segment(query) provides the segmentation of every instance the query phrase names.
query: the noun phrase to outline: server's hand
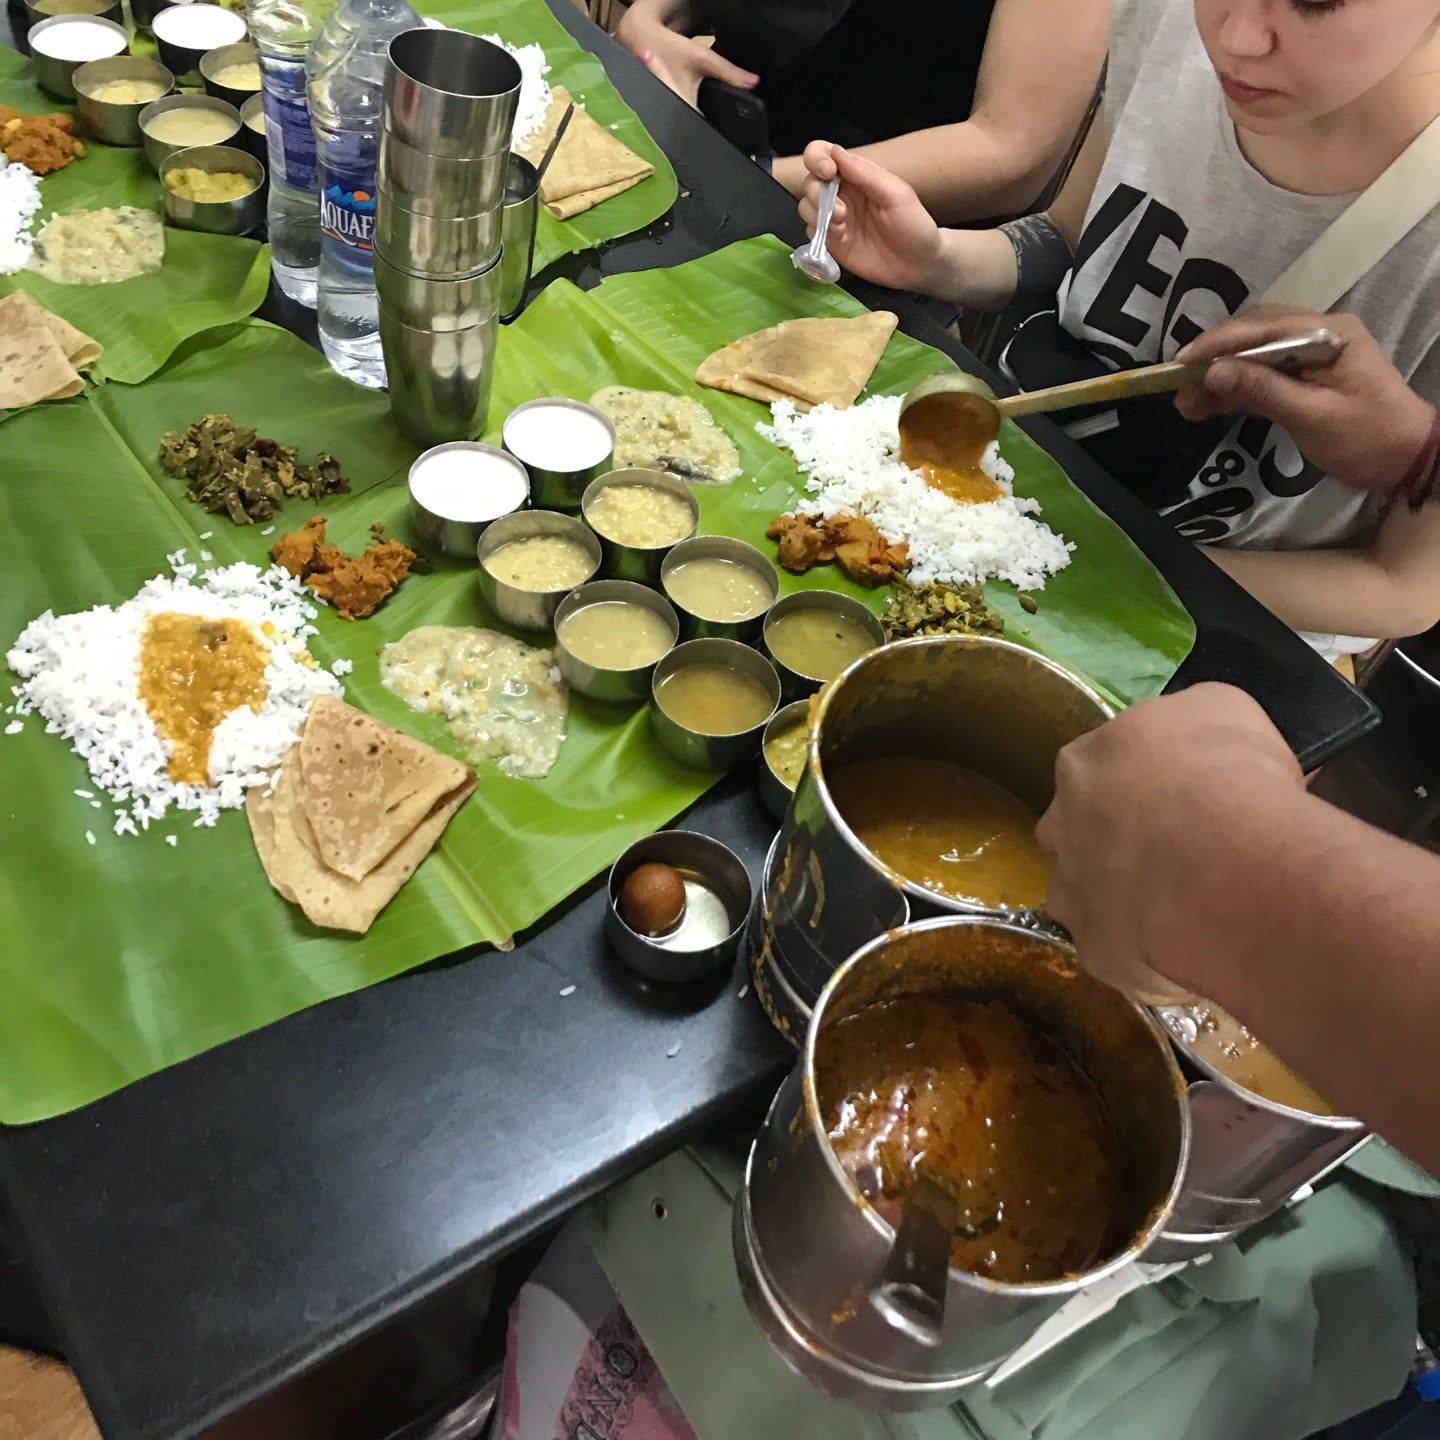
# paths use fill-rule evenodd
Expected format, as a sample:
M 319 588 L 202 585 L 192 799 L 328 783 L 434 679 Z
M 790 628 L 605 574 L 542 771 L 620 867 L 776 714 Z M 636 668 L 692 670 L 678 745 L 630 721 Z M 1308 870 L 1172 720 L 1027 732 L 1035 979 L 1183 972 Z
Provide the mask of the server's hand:
M 1249 897 L 1236 893 L 1230 855 L 1264 840 L 1272 826 L 1282 829 L 1305 785 L 1295 758 L 1260 706 L 1240 689 L 1209 683 L 1172 696 L 1142 702 L 1063 749 L 1056 763 L 1056 793 L 1035 834 L 1053 863 L 1047 910 L 1071 931 L 1081 963 L 1095 975 L 1136 998 L 1153 1002 L 1189 993 L 1206 994 L 1207 962 L 1244 924 Z

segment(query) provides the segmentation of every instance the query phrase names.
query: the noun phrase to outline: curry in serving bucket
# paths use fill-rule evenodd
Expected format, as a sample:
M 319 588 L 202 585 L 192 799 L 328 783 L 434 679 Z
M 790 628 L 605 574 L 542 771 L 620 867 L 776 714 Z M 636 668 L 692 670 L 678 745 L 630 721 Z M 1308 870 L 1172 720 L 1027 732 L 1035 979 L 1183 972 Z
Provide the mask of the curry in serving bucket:
M 932 920 L 891 932 L 857 954 L 828 986 L 810 1042 L 815 1124 L 838 1164 L 867 1204 L 892 1227 L 899 1223 L 905 1198 L 921 1171 L 938 1181 L 956 1200 L 957 1228 L 950 1256 L 952 1268 L 1003 1284 L 1042 1284 L 1088 1274 L 1144 1241 L 1174 1199 L 1185 1150 L 1184 1088 L 1168 1045 L 1141 1009 L 1078 968 L 1068 946 L 1011 923 L 978 918 Z
M 867 885 L 860 861 L 878 878 L 949 910 L 1039 910 L 1046 904 L 1050 867 L 1035 837 L 1036 824 L 1053 796 L 1056 758 L 1065 745 L 1109 718 L 1105 704 L 1076 677 L 1027 649 L 989 636 L 946 636 L 902 640 L 863 655 L 820 695 L 814 715 L 820 765 L 797 789 L 798 827 L 819 838 L 793 837 L 802 849 L 812 842 L 826 879 L 825 902 L 843 911 L 842 896 Z

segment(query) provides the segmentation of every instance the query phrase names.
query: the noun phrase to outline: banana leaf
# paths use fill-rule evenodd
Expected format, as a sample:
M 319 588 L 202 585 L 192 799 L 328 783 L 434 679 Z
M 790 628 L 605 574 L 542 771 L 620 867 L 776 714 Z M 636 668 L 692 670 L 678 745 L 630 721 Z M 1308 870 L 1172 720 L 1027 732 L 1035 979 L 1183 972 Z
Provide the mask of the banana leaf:
M 550 69 L 547 79 L 551 85 L 563 85 L 599 123 L 610 128 L 623 143 L 654 166 L 654 173 L 636 186 L 567 221 L 556 220 L 541 208 L 537 222 L 533 268 L 535 274 L 565 255 L 586 251 L 642 229 L 664 216 L 676 200 L 678 189 L 675 173 L 666 156 L 610 82 L 600 62 L 578 45 L 541 0 L 418 0 L 417 10 L 451 27 L 479 34 L 495 34 L 514 46 L 537 43 L 544 49 Z
M 768 407 L 752 400 L 694 386 L 693 373 L 705 357 L 722 344 L 794 315 L 847 316 L 863 313 L 863 307 L 842 289 L 808 282 L 790 265 L 788 248 L 772 236 L 738 242 L 686 265 L 611 278 L 587 296 L 562 281 L 548 287 L 507 335 L 490 416 L 496 420 L 524 396 L 512 381 L 545 373 L 550 392 L 584 399 L 605 383 L 694 391 L 740 447 L 744 478 L 726 487 L 698 487 L 704 531 L 732 535 L 775 553 L 763 532 L 776 514 L 791 508 L 804 482 L 787 454 L 755 435 L 755 425 L 769 419 Z M 1071 565 L 1047 583 L 1033 616 L 1022 608 L 1014 588 L 997 580 L 987 587 L 988 600 L 1005 616 L 1006 634 L 1082 674 L 1118 706 L 1160 691 L 1194 644 L 1194 623 L 1168 585 L 1128 537 L 1078 490 L 1053 460 L 1012 422 L 1001 431 L 1001 451 L 1016 471 L 1015 490 L 1040 501 L 1046 522 L 1078 547 Z M 898 394 L 926 375 L 955 366 L 942 354 L 897 332 L 873 375 L 868 392 Z M 856 587 L 828 566 L 801 577 L 783 576 L 784 588 L 843 588 L 879 609 L 884 593 Z
M 511 780 L 489 767 L 433 853 L 363 938 L 317 930 L 268 887 L 241 815 L 230 812 L 208 831 L 173 815 L 136 839 L 111 835 L 108 807 L 92 808 L 86 769 L 35 717 L 0 742 L 0 1121 L 19 1124 L 59 1113 L 284 1015 L 482 941 L 501 945 L 597 874 L 632 840 L 671 821 L 716 778 L 671 763 L 652 742 L 645 711 L 572 699 L 568 733 L 557 767 L 542 781 Z M 162 371 L 140 386 L 105 386 L 75 400 L 20 413 L 6 429 L 0 503 L 0 650 L 42 610 L 62 612 L 126 599 L 182 545 L 197 559 L 263 561 L 273 536 L 199 511 L 156 463 L 160 434 L 217 409 L 301 447 L 302 459 L 329 449 L 347 466 L 354 490 L 324 503 L 333 541 L 357 551 L 376 519 L 413 543 L 403 475 L 415 452 L 393 429 L 384 398 L 348 385 L 296 338 L 251 320 L 187 340 Z M 719 342 L 795 313 L 852 313 L 848 297 L 796 281 L 779 242 L 749 241 L 672 271 L 614 277 L 589 295 L 558 281 L 501 337 L 491 417 L 541 393 L 583 396 L 610 382 L 687 388 L 695 362 Z M 1161 578 L 1040 451 L 1010 432 L 1003 442 L 1027 489 L 1078 547 L 1072 568 L 1049 585 L 1023 633 L 1125 700 L 1158 690 L 1188 650 L 1194 629 Z M 378 684 L 376 649 L 421 623 L 490 624 L 470 566 L 446 563 L 412 576 L 372 619 L 350 623 L 322 610 L 311 649 L 322 663 L 349 658 L 348 698 L 377 717 L 455 754 L 441 723 L 413 712 Z M 703 528 L 758 540 L 768 517 L 791 503 L 802 481 L 787 458 L 754 433 L 763 407 L 707 390 L 699 394 L 739 445 L 745 475 L 728 487 L 701 490 Z M 898 390 L 943 362 L 934 351 L 897 336 L 874 379 L 878 389 Z M 301 524 L 315 508 L 290 504 L 277 519 L 282 530 Z M 782 579 L 785 587 L 841 583 L 826 571 Z M 517 963 L 493 954 L 471 963 Z
M 57 285 L 25 271 L 0 278 L 0 296 L 19 288 L 96 339 L 105 348 L 97 369 L 97 376 L 131 384 L 142 380 L 162 366 L 182 341 L 214 326 L 229 324 L 253 312 L 263 300 L 268 286 L 269 249 L 253 240 L 196 233 L 167 227 L 165 261 L 159 272 L 104 286 Z M 41 181 L 41 224 L 53 212 L 129 205 L 155 209 L 160 203 L 160 185 L 142 149 L 113 147 L 86 140 L 86 155 Z M 37 87 L 29 60 L 0 46 L 0 100 L 29 114 L 55 112 L 57 105 Z

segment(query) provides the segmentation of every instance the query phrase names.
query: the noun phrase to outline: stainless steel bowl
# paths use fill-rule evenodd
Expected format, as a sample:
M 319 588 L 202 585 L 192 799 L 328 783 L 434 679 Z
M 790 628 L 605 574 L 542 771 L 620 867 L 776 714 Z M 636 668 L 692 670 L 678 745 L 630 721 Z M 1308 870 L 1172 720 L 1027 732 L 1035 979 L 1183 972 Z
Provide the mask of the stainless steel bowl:
M 78 100 L 78 111 L 88 133 L 104 143 L 117 146 L 136 147 L 143 143 L 138 117 L 148 106 L 164 98 L 173 90 L 175 81 L 171 72 L 159 62 L 128 55 L 120 55 L 108 59 L 89 62 L 78 67 L 71 78 Z M 92 92 L 112 81 L 146 81 L 162 86 L 162 92 L 155 100 L 132 103 L 122 103 L 97 99 Z
M 583 492 L 580 509 L 587 522 L 600 538 L 604 560 L 604 573 L 608 576 L 654 586 L 659 584 L 663 562 L 674 546 L 693 536 L 699 517 L 699 504 L 688 484 L 677 477 L 658 471 L 641 468 L 625 468 L 608 472 L 590 483 Z M 677 497 L 685 503 L 691 516 L 689 533 L 674 541 L 651 547 L 636 546 L 611 538 L 596 524 L 591 512 L 602 492 L 612 487 L 625 485 L 645 486 Z
M 257 48 L 247 40 L 221 46 L 204 53 L 198 65 L 203 87 L 206 93 L 226 101 L 242 110 L 247 102 L 261 94 L 260 88 L 243 88 L 222 84 L 214 77 L 222 70 L 231 65 L 253 61 L 258 64 L 259 57 Z
M 243 16 L 206 0 L 184 0 L 178 4 L 168 5 L 156 11 L 151 20 L 151 28 L 161 60 L 179 77 L 183 78 L 197 71 L 204 56 L 213 50 L 239 43 L 245 38 L 248 28 Z M 198 42 L 167 37 L 164 32 L 168 22 L 163 18 L 168 11 L 215 12 L 213 35 L 205 37 Z
M 502 425 L 502 442 L 508 450 L 524 463 L 531 476 L 535 504 L 572 513 L 581 509 L 585 491 L 592 481 L 609 469 L 615 437 L 613 424 L 601 412 L 581 402 L 561 397 L 545 397 L 526 402 L 512 410 Z M 603 456 L 581 468 L 562 470 L 547 468 L 525 454 L 526 445 L 513 441 L 513 423 L 517 416 L 528 414 L 538 409 L 565 409 L 582 412 L 598 421 L 608 435 L 610 443 Z
M 81 23 L 103 28 L 113 36 L 115 56 L 125 51 L 129 38 L 124 26 L 103 17 L 86 15 L 60 15 L 39 22 L 32 27 L 28 37 L 37 80 L 44 91 L 55 99 L 68 102 L 78 99 L 73 83 L 73 74 L 82 65 L 96 62 L 59 58 L 45 52 L 44 45 L 56 43 L 46 38 L 67 27 Z
M 265 166 L 247 151 L 231 145 L 209 145 L 176 151 L 161 165 L 160 176 L 167 219 L 176 227 L 209 233 L 242 236 L 253 232 L 265 219 Z M 249 192 L 235 199 L 222 201 L 196 201 L 178 195 L 168 186 L 167 175 L 181 168 L 193 168 L 213 173 L 228 172 L 239 173 L 255 182 Z
M 779 574 L 769 559 L 757 548 L 742 541 L 720 536 L 699 536 L 680 543 L 671 550 L 662 563 L 660 575 L 661 587 L 681 615 L 683 635 L 687 638 L 725 638 L 752 644 L 760 637 L 766 615 L 778 596 Z M 768 591 L 769 601 L 764 608 L 752 616 L 740 621 L 715 621 L 696 615 L 677 599 L 670 589 L 669 580 L 675 569 L 691 560 L 705 558 L 723 559 L 747 566 L 760 576 Z
M 243 103 L 239 111 L 242 125 L 234 141 L 268 166 L 268 141 L 262 94 L 255 94 Z M 251 123 L 258 119 L 259 123 L 258 129 Z
M 837 592 L 824 590 L 808 590 L 793 593 L 777 601 L 765 616 L 762 631 L 762 648 L 772 661 L 781 677 L 782 689 L 787 699 L 805 697 L 814 693 L 835 675 L 818 676 L 784 663 L 775 653 L 770 643 L 771 628 L 785 616 L 804 610 L 827 611 L 846 618 L 860 627 L 871 638 L 873 648 L 878 648 L 886 643 L 884 630 L 878 617 L 857 599 Z
M 410 492 L 412 517 L 426 550 L 469 562 L 475 559 L 480 538 L 493 521 L 524 508 L 528 502 L 528 476 L 519 462 L 498 448 L 474 441 L 455 441 L 432 447 L 420 455 L 409 469 L 407 480 Z M 514 476 L 515 504 L 506 504 L 504 494 L 495 499 L 494 505 L 482 502 L 477 493 L 475 509 L 489 511 L 483 518 L 456 518 L 426 503 L 417 491 L 417 479 L 421 477 L 427 463 L 440 454 L 473 456 L 477 464 L 477 482 L 480 467 L 504 467 Z
M 158 139 L 151 134 L 148 127 L 157 116 L 176 110 L 207 110 L 220 115 L 233 124 L 233 129 L 225 141 L 216 144 L 233 144 L 241 128 L 240 114 L 233 106 L 216 98 L 193 94 L 174 94 L 149 104 L 139 113 L 138 122 L 145 153 L 158 174 L 169 157 L 181 150 L 193 147 Z
M 727 770 L 750 759 L 757 753 L 764 730 L 780 701 L 779 678 L 769 661 L 752 648 L 737 641 L 720 638 L 702 638 L 676 646 L 658 664 L 653 678 L 650 711 L 651 724 L 662 747 L 678 761 L 693 768 Z M 697 664 L 725 666 L 759 680 L 772 701 L 768 712 L 759 722 L 743 731 L 722 735 L 709 734 L 680 724 L 663 709 L 658 698 L 663 682 L 682 668 Z
M 447 29 L 417 28 L 399 34 L 390 42 L 384 89 L 384 127 L 412 147 L 440 155 L 468 158 L 508 150 L 519 98 L 521 71 L 518 62 L 502 47 L 468 33 Z
M 507 171 L 508 145 L 494 153 L 462 158 L 450 155 L 438 155 L 408 143 L 391 130 L 382 129 L 377 167 L 377 189 L 382 198 L 405 209 L 442 220 L 483 215 L 497 211 L 502 204 Z
M 75 15 L 101 17 L 123 25 L 123 8 L 119 0 L 26 0 L 24 7 L 27 19 L 27 29 L 32 28 L 46 20 L 60 16 Z
M 608 602 L 622 602 L 649 610 L 660 618 L 669 629 L 671 649 L 678 638 L 679 623 L 673 607 L 659 593 L 633 582 L 609 579 L 591 582 L 578 587 L 562 601 L 555 614 L 556 654 L 558 667 L 571 688 L 594 699 L 620 703 L 644 701 L 649 697 L 655 669 L 662 656 L 642 666 L 620 669 L 599 666 L 576 655 L 567 644 L 564 633 L 566 620 L 587 606 Z
M 804 727 L 807 722 L 810 703 L 807 698 L 784 704 L 768 722 L 762 735 L 760 759 L 758 763 L 758 791 L 763 804 L 776 819 L 783 821 L 795 790 L 777 772 L 772 765 L 766 748 L 771 741 L 794 726 Z M 781 677 L 783 691 L 784 673 L 777 664 L 777 672 Z
M 499 274 L 498 257 L 494 257 L 486 267 L 458 277 L 444 278 L 407 269 L 392 259 L 388 251 L 377 244 L 373 254 L 376 291 L 380 301 L 392 315 L 402 323 L 417 329 L 442 330 L 463 330 L 488 323 L 497 315 L 499 300 Z
M 891 644 L 860 658 L 820 694 L 807 764 L 782 832 L 795 860 L 786 874 L 798 886 L 814 884 L 817 894 L 790 895 L 791 910 L 815 915 L 817 946 L 839 960 L 856 932 L 852 912 L 863 904 L 869 914 L 879 902 L 876 895 L 902 889 L 918 913 L 980 913 L 1006 919 L 1012 911 L 940 895 L 890 871 L 858 838 L 835 803 L 827 778 L 853 758 L 926 757 L 950 760 L 1002 785 L 1038 817 L 1053 799 L 1056 756 L 1065 745 L 1102 724 L 1113 712 L 1087 684 L 1055 663 L 1010 642 L 985 636 L 919 637 Z
M 536 631 L 552 630 L 559 605 L 580 585 L 593 578 L 601 559 L 599 541 L 576 517 L 546 510 L 531 510 L 503 517 L 491 524 L 479 542 L 478 550 L 480 591 L 487 604 L 505 622 L 521 629 Z M 582 546 L 591 560 L 591 568 L 585 580 L 548 591 L 525 590 L 497 579 L 486 566 L 487 559 L 503 546 L 512 542 L 542 535 L 562 536 Z
M 733 963 L 739 936 L 745 925 L 752 903 L 752 889 L 745 867 L 732 850 L 712 838 L 692 831 L 661 831 L 635 842 L 618 858 L 610 872 L 607 888 L 606 938 L 623 960 L 648 978 L 665 983 L 690 983 Z M 635 869 L 646 863 L 667 863 L 680 872 L 693 896 L 692 886 L 702 886 L 723 905 L 729 930 L 691 948 L 675 948 L 688 942 L 683 923 L 673 935 L 659 938 L 639 935 L 619 916 L 617 904 L 624 882 Z

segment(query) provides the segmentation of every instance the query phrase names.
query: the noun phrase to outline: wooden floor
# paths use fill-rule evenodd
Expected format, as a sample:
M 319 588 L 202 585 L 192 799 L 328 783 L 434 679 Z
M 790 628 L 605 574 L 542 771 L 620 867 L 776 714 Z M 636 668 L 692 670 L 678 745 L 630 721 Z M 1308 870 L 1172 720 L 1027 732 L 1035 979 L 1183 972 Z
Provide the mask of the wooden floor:
M 58 1362 L 0 1346 L 0 1440 L 99 1440 L 99 1435 L 82 1394 L 71 1372 Z

